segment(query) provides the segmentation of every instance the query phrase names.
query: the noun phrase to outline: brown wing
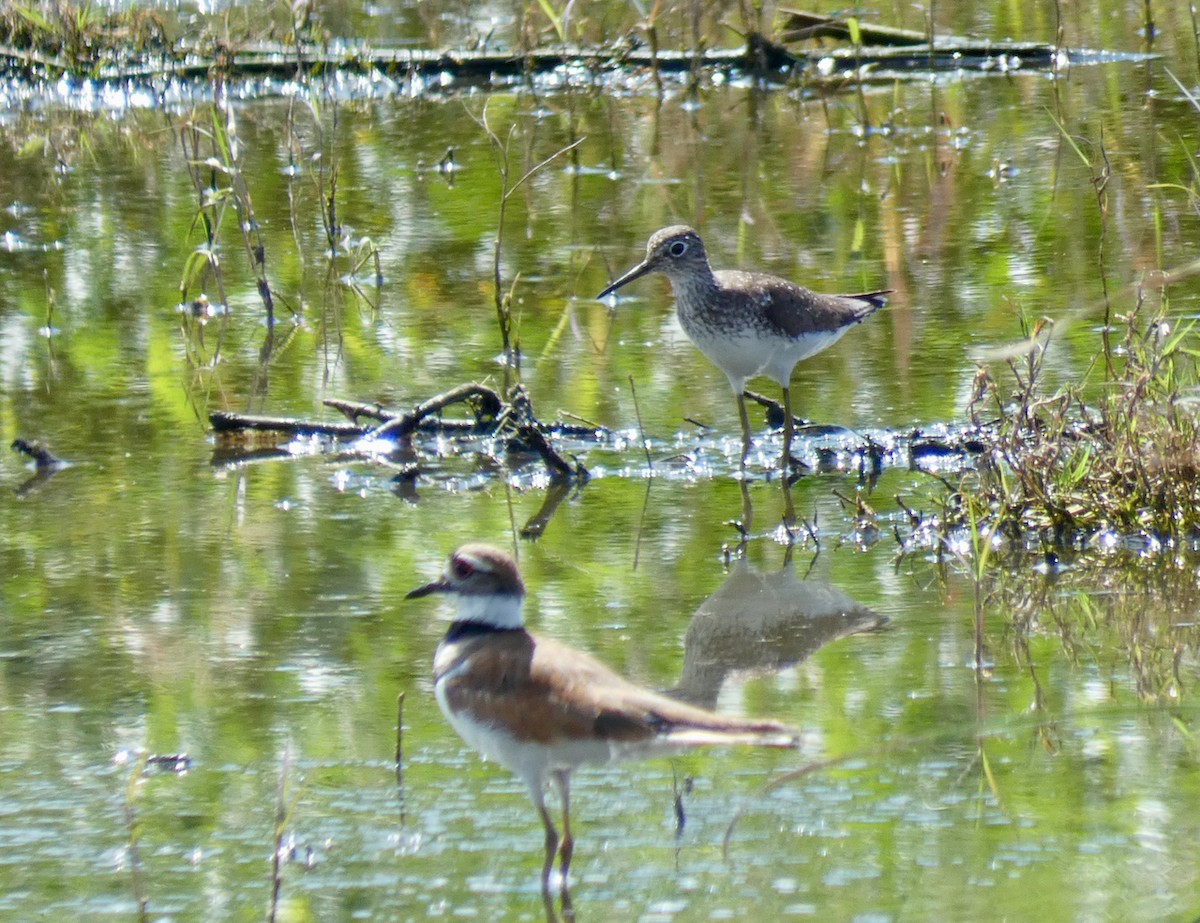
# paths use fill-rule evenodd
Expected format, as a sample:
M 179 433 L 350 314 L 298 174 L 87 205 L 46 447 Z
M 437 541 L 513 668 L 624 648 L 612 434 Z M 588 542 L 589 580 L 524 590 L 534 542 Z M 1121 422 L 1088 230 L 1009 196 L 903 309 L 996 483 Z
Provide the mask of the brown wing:
M 570 739 L 594 738 L 616 742 L 636 743 L 683 730 L 711 731 L 716 733 L 785 735 L 793 733 L 779 723 L 746 720 L 722 715 L 685 704 L 629 682 L 591 656 L 554 641 L 521 631 L 496 633 L 454 644 L 439 661 L 448 706 L 471 715 L 475 720 L 508 728 L 519 740 L 546 743 Z
M 862 320 L 884 306 L 890 290 L 848 295 L 821 294 L 768 274 L 737 271 L 723 271 L 716 274 L 722 287 L 732 287 L 743 297 L 761 307 L 763 320 L 776 330 L 791 338 L 837 331 Z
M 853 295 L 835 295 L 815 293 L 797 286 L 792 297 L 773 297 L 767 307 L 766 313 L 769 320 L 790 337 L 836 331 L 861 321 L 885 305 L 888 292 L 884 291 Z

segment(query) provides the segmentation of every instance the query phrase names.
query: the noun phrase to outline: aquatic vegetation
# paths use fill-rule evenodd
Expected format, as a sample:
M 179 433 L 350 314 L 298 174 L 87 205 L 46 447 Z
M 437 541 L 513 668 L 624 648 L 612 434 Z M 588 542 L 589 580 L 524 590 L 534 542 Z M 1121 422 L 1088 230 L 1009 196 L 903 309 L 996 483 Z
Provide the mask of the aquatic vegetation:
M 136 5 L 110 7 L 104 4 L 78 3 L 56 0 L 51 3 L 6 3 L 0 11 L 0 33 L 6 46 L 25 50 L 25 62 L 30 69 L 86 75 L 95 73 L 102 65 L 139 60 L 150 55 L 183 57 L 169 35 L 166 22 L 158 12 Z
M 511 35 L 477 34 L 473 16 L 456 17 L 461 35 L 445 36 L 435 17 L 426 17 L 420 48 L 383 42 L 368 46 L 332 14 L 311 3 L 245 5 L 184 14 L 135 6 L 116 8 L 58 0 L 42 3 L 25 0 L 0 9 L 0 76 L 31 80 L 154 81 L 169 76 L 191 81 L 316 79 L 328 74 L 403 77 L 421 92 L 452 87 L 525 83 L 536 76 L 549 89 L 565 85 L 590 86 L 601 76 L 616 86 L 648 70 L 661 96 L 664 74 L 671 74 L 693 94 L 703 85 L 710 70 L 727 79 L 750 75 L 759 80 L 785 83 L 799 78 L 812 87 L 856 90 L 863 127 L 869 127 L 863 85 L 910 78 L 914 71 L 1005 75 L 1023 68 L 1059 71 L 1071 63 L 1096 63 L 1110 53 L 1064 49 L 1052 43 L 978 41 L 962 36 L 884 27 L 861 21 L 782 12 L 773 23 L 761 8 L 740 7 L 736 31 L 721 12 L 666 16 L 657 4 L 649 10 L 621 10 L 622 22 L 580 13 L 569 3 L 561 13 L 545 0 L 530 3 L 511 20 Z M 809 50 L 795 44 L 822 36 L 851 40 L 848 47 Z
M 964 503 L 1005 534 L 1013 538 L 1035 534 L 1051 548 L 1086 544 L 1108 533 L 1148 537 L 1181 549 L 1200 537 L 1200 422 L 1197 418 L 1197 358 L 1200 348 L 1193 321 L 1167 315 L 1166 302 L 1151 310 L 1141 297 L 1126 315 L 1116 318 L 1119 340 L 1110 352 L 1096 356 L 1092 373 L 1108 361 L 1114 371 L 1095 387 L 1082 382 L 1045 394 L 1042 380 L 1046 352 L 1055 342 L 1038 337 L 1044 329 L 1033 329 L 1030 350 L 1023 359 L 1006 362 L 1012 377 L 1012 393 L 987 369 L 980 370 L 969 413 L 985 434 L 988 450 L 981 455 L 975 472 L 964 477 L 958 489 Z

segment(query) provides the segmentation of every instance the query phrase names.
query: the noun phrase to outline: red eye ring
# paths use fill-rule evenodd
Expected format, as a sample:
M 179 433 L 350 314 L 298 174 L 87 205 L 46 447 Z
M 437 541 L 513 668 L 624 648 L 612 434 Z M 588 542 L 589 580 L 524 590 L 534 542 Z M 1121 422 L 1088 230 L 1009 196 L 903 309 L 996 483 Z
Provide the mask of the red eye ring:
M 464 579 L 472 575 L 475 570 L 474 566 L 468 561 L 463 558 L 455 556 L 451 558 L 450 563 L 451 570 L 454 576 L 459 579 Z

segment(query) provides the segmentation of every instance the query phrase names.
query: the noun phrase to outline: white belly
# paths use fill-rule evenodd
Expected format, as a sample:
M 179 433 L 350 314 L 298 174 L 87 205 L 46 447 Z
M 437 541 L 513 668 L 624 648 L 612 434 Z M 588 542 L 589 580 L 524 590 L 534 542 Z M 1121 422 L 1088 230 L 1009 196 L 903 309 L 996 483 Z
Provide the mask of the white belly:
M 463 740 L 486 758 L 505 766 L 521 778 L 532 791 L 540 791 L 551 771 L 562 769 L 571 770 L 586 764 L 605 764 L 613 759 L 613 751 L 606 742 L 595 740 L 564 740 L 548 744 L 519 740 L 505 727 L 478 720 L 470 714 L 452 711 L 446 700 L 443 685 L 440 680 L 435 686 L 435 695 L 446 719 Z
M 788 386 L 793 368 L 798 362 L 823 350 L 838 340 L 847 328 L 832 332 L 808 335 L 791 339 L 761 337 L 749 329 L 729 337 L 709 335 L 704 329 L 689 331 L 685 327 L 685 332 L 700 351 L 726 374 L 735 393 L 741 394 L 747 380 L 758 375 L 765 375 L 781 386 Z

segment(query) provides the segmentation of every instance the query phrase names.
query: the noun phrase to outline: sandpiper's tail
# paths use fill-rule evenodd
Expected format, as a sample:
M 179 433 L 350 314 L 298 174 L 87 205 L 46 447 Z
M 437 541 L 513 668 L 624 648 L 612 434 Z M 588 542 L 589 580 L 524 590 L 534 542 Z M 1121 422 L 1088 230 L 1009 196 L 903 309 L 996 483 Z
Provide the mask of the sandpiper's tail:
M 894 290 L 880 290 L 871 292 L 848 295 L 842 297 L 859 302 L 861 306 L 861 312 L 856 319 L 860 321 L 881 309 L 887 304 L 887 296 L 892 294 Z

